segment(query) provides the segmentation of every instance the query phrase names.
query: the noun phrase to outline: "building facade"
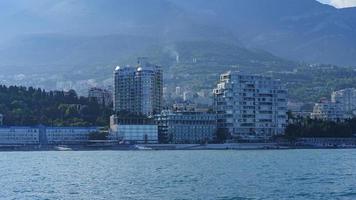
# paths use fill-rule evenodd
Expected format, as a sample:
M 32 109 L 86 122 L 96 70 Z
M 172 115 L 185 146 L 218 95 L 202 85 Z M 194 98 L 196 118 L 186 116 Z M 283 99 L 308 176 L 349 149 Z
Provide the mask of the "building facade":
M 89 139 L 90 134 L 94 132 L 98 132 L 100 130 L 96 127 L 45 127 L 45 137 L 44 141 L 48 144 L 77 144 L 86 143 L 88 142 L 90 138 Z
M 98 104 L 106 106 L 110 106 L 112 104 L 113 100 L 112 93 L 109 91 L 104 89 L 93 87 L 95 88 L 90 88 L 88 92 L 88 98 L 91 99 L 92 99 L 98 102 Z
M 327 121 L 342 121 L 348 118 L 344 111 L 343 112 L 342 106 L 340 103 L 330 102 L 330 101 L 326 99 L 322 99 L 317 103 L 315 103 L 313 110 L 313 111 L 311 114 L 311 118 L 313 119 L 317 119 Z
M 23 127 L 13 126 L 11 127 L 0 127 L 0 144 L 5 145 L 49 145 L 72 144 L 81 144 L 89 142 L 89 136 L 91 133 L 99 131 L 99 127 L 47 127 L 43 126 L 35 127 Z
M 341 108 L 344 113 L 350 115 L 354 115 L 356 110 L 356 89 L 352 88 L 348 88 L 346 89 L 341 90 L 337 91 L 334 91 L 331 96 L 331 102 L 334 103 L 339 103 Z
M 125 143 L 136 144 L 154 144 L 158 143 L 158 127 L 157 125 L 153 125 L 129 124 L 124 125 L 118 124 L 116 124 L 111 126 L 110 131 L 110 138 L 113 140 L 121 141 Z
M 13 126 L 15 127 L 0 127 L 0 145 L 36 145 L 40 144 L 40 129 L 35 127 L 17 127 Z
M 214 141 L 216 133 L 217 128 L 216 123 L 216 115 L 213 113 L 187 112 L 180 112 L 164 111 L 160 114 L 155 116 L 156 123 L 159 127 L 160 141 L 167 143 L 182 144 L 192 143 L 194 144 L 205 143 Z
M 163 76 L 161 68 L 158 66 L 153 65 L 148 62 L 146 58 L 139 58 L 137 67 L 117 67 L 114 72 L 114 112 L 128 112 L 132 113 L 143 114 L 147 116 L 151 116 L 155 114 L 160 113 L 162 109 L 163 93 Z
M 283 134 L 287 124 L 287 91 L 280 81 L 267 77 L 255 75 L 248 75 L 237 72 L 228 72 L 221 75 L 219 82 L 214 90 L 214 109 L 217 115 L 217 122 L 218 128 L 227 130 L 233 138 L 240 139 L 252 140 L 267 139 L 275 135 Z

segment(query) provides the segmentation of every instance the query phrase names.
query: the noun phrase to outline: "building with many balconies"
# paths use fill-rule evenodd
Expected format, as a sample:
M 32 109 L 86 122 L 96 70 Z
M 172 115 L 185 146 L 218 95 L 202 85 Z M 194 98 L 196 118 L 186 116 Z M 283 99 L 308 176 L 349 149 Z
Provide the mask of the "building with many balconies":
M 273 136 L 283 134 L 287 124 L 287 91 L 280 81 L 268 77 L 256 75 L 249 75 L 238 72 L 228 72 L 221 75 L 217 86 L 214 90 L 214 109 L 217 115 L 217 124 L 218 128 L 227 130 L 233 138 L 237 139 L 252 140 L 267 139 Z

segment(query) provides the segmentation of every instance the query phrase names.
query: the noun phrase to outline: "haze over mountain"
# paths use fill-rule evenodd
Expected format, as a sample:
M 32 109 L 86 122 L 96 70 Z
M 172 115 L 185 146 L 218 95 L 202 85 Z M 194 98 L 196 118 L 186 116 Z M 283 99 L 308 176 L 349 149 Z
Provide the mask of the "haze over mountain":
M 215 0 L 206 1 L 202 0 L 184 1 L 175 0 L 176 3 L 197 12 L 205 13 L 212 19 L 216 19 L 227 28 L 233 31 L 246 46 L 261 48 L 277 55 L 295 60 L 301 60 L 309 62 L 324 63 L 330 63 L 344 65 L 355 65 L 356 61 L 353 56 L 356 55 L 356 39 L 354 36 L 356 33 L 356 8 L 339 9 L 311 0 L 230 0 L 221 1 Z
M 254 55 L 251 61 L 264 62 L 254 49 L 260 49 L 269 52 L 279 57 L 269 57 L 269 61 L 273 62 L 282 58 L 297 61 L 304 61 L 312 63 L 328 63 L 342 65 L 356 65 L 356 8 L 337 9 L 328 5 L 322 4 L 314 0 L 89 0 L 60 0 L 56 1 L 48 0 L 2 0 L 0 4 L 0 25 L 3 29 L 0 33 L 0 67 L 8 72 L 15 72 L 20 69 L 30 72 L 38 72 L 55 70 L 64 71 L 72 70 L 74 66 L 78 68 L 93 66 L 111 66 L 125 62 L 128 57 L 142 56 L 154 46 L 159 46 L 163 49 L 169 49 L 174 53 L 179 53 L 173 47 L 182 42 L 208 42 L 233 45 L 237 47 L 228 50 L 239 49 L 249 55 Z M 239 55 L 230 51 L 230 55 Z M 221 48 L 225 45 L 216 45 Z

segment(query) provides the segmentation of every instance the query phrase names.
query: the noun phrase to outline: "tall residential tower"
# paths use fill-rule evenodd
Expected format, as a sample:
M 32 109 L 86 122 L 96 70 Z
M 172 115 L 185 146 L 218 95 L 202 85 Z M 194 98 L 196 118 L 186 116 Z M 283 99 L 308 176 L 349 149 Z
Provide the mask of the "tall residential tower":
M 163 76 L 161 68 L 158 66 L 150 64 L 147 60 L 147 58 L 139 58 L 138 63 L 136 67 L 117 67 L 114 72 L 114 112 L 128 112 L 138 114 L 143 114 L 149 116 L 160 113 L 162 109 L 163 93 Z
M 273 80 L 272 78 L 268 77 L 253 75 L 246 75 L 239 72 L 228 72 L 220 76 L 220 80 L 217 86 L 214 90 L 214 106 L 217 116 L 218 128 L 227 130 L 234 138 L 252 140 L 267 139 L 275 135 L 283 134 L 287 124 L 287 90 L 284 88 L 279 80 Z

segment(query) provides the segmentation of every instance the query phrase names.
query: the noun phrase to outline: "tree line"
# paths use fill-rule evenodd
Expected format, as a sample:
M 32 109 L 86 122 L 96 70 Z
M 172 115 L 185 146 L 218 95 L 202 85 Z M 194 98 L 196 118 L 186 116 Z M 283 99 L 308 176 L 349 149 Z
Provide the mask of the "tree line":
M 285 136 L 288 138 L 299 138 L 303 137 L 308 138 L 312 137 L 331 138 L 343 138 L 354 137 L 356 133 L 356 118 L 340 121 L 327 121 L 308 118 L 310 117 L 304 118 L 300 117 L 291 119 L 293 121 L 287 127 L 285 131 Z
M 48 126 L 107 126 L 109 123 L 109 118 L 112 113 L 112 110 L 110 106 L 100 105 L 95 100 L 80 96 L 80 98 L 73 89 L 67 92 L 61 91 L 46 91 L 39 88 L 16 86 L 8 86 L 0 85 L 0 112 L 4 117 L 3 124 L 9 126 L 33 126 L 41 124 Z

